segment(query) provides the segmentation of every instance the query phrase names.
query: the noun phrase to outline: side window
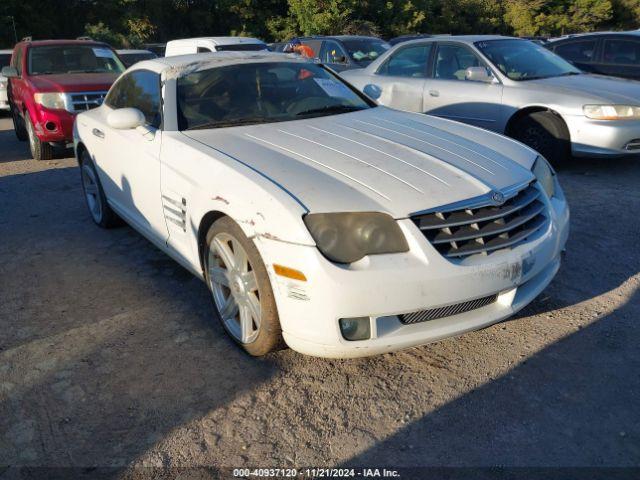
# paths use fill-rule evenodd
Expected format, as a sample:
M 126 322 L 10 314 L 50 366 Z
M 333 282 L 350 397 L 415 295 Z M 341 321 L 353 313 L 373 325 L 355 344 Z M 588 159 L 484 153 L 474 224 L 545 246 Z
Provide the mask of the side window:
M 478 57 L 471 51 L 465 47 L 460 45 L 449 45 L 445 44 L 438 47 L 434 73 L 434 78 L 445 80 L 454 80 L 465 81 L 465 77 L 466 69 L 470 67 L 483 66 Z
M 613 39 L 604 41 L 604 50 L 603 59 L 604 63 L 631 65 L 638 65 L 640 60 L 640 43 L 632 40 L 620 39 Z
M 337 42 L 330 40 L 323 42 L 322 51 L 320 57 L 321 63 L 336 64 L 346 64 L 346 56 L 343 50 Z
M 197 53 L 211 53 L 212 51 L 212 50 L 206 47 L 198 47 L 197 49 Z
M 158 74 L 145 70 L 136 70 L 121 77 L 112 88 L 106 98 L 105 103 L 112 108 L 127 108 L 131 107 L 139 109 L 145 116 L 147 123 L 152 126 L 158 128 L 161 122 L 161 101 L 160 80 Z
M 554 52 L 568 61 L 577 62 L 590 62 L 594 60 L 594 56 L 596 45 L 596 40 L 590 40 L 588 41 L 570 42 L 556 47 Z
M 432 44 L 423 44 L 414 46 L 402 48 L 395 52 L 380 68 L 377 73 L 382 75 L 417 78 L 426 78 L 426 67 L 432 48 Z

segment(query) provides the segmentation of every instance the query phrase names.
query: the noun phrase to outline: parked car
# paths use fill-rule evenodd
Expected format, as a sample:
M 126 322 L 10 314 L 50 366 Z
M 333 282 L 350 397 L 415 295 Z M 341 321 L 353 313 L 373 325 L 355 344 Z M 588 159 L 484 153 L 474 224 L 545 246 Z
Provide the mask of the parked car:
M 79 40 L 47 40 L 43 41 L 22 41 L 14 47 L 10 66 L 2 68 L 2 74 L 9 79 L 9 100 L 15 132 L 19 140 L 28 141 L 33 159 L 44 160 L 52 158 L 54 146 L 66 146 L 71 143 L 73 122 L 77 113 L 99 106 L 112 83 L 125 68 L 109 45 L 99 42 Z
M 432 35 L 430 34 L 410 34 L 406 35 L 402 35 L 391 39 L 387 42 L 392 46 L 394 46 L 400 43 L 406 42 L 407 41 L 432 37 Z
M 116 51 L 120 59 L 125 66 L 127 68 L 140 61 L 152 59 L 157 57 L 157 55 L 149 50 L 123 49 L 121 49 Z
M 93 222 L 102 227 L 113 226 L 118 215 L 209 285 L 219 319 L 232 338 L 252 355 L 262 355 L 285 344 L 302 353 L 329 357 L 358 357 L 418 345 L 492 324 L 523 308 L 547 286 L 558 269 L 568 230 L 569 209 L 553 169 L 535 151 L 502 136 L 455 122 L 382 108 L 315 61 L 274 53 L 223 52 L 215 54 L 165 58 L 138 63 L 118 79 L 101 107 L 77 116 L 74 147 L 80 165 L 85 199 Z
M 550 40 L 546 37 L 542 36 L 522 36 L 524 37 L 520 37 L 520 38 L 531 41 L 540 45 L 544 45 Z
M 640 153 L 640 83 L 585 74 L 577 68 L 545 48 L 526 40 L 497 36 L 461 36 L 418 40 L 400 44 L 365 69 L 343 72 L 345 78 L 381 104 L 404 110 L 429 114 L 467 123 L 508 135 L 534 148 L 553 162 L 560 162 L 570 155 L 610 157 Z
M 10 110 L 7 95 L 8 79 L 0 73 L 0 110 L 5 111 Z M 11 58 L 12 50 L 0 50 L 0 70 L 6 66 L 9 66 Z
M 638 80 L 640 76 L 640 31 L 630 32 L 609 32 L 575 35 L 552 40 L 545 45 L 550 50 L 576 66 L 586 72 Z
M 388 43 L 376 37 L 360 36 L 330 36 L 300 37 L 299 39 L 303 44 L 312 48 L 322 63 L 330 67 L 336 71 L 341 71 L 366 67 L 369 64 L 387 51 L 391 47 Z
M 286 42 L 274 42 L 267 45 L 268 46 L 268 50 L 274 52 L 283 52 L 284 49 L 287 44 Z
M 150 51 L 154 53 L 159 57 L 163 57 L 165 54 L 166 44 L 164 43 L 147 43 L 149 44 L 144 44 L 142 45 L 143 49 L 149 50 Z
M 260 40 L 248 37 L 203 37 L 201 38 L 194 38 L 169 41 L 166 46 L 165 55 L 167 57 L 179 55 L 225 51 L 255 51 L 268 50 L 267 45 Z

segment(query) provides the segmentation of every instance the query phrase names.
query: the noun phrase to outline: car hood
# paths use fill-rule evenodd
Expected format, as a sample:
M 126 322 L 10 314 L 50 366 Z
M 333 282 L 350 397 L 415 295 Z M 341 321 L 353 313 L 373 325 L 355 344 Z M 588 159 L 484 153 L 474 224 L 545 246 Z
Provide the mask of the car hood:
M 397 218 L 404 218 L 415 212 L 475 197 L 489 192 L 527 183 L 534 178 L 530 170 L 537 155 L 534 151 L 508 138 L 474 127 L 429 116 L 395 111 L 382 106 L 358 112 L 296 121 L 219 129 L 187 131 L 182 133 L 199 142 L 197 146 L 204 151 L 208 147 L 226 155 L 268 177 L 305 205 L 310 212 L 355 211 L 385 211 Z
M 96 91 L 103 91 L 108 90 L 113 83 L 118 78 L 118 74 L 106 73 L 84 73 L 82 74 L 61 74 L 32 76 L 28 78 L 37 91 L 46 92 L 73 92 Z
M 547 90 L 551 90 L 561 94 L 573 97 L 579 96 L 588 100 L 621 104 L 629 104 L 637 105 L 640 101 L 640 83 L 636 81 L 598 75 L 583 74 L 571 76 L 557 77 L 528 81 L 523 83 L 535 85 Z

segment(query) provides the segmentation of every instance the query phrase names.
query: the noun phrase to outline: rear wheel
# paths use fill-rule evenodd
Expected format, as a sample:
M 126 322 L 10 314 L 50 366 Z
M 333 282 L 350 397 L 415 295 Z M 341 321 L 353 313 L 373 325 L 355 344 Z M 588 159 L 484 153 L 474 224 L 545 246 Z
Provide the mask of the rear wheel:
M 31 154 L 34 160 L 51 160 L 53 157 L 53 147 L 49 143 L 40 141 L 35 132 L 35 129 L 28 113 L 27 112 L 25 120 Z
M 205 254 L 205 274 L 218 315 L 226 331 L 245 351 L 254 356 L 261 356 L 285 346 L 281 331 L 275 300 L 266 268 L 255 245 L 246 236 L 238 225 L 228 217 L 222 217 L 211 226 L 206 237 L 207 250 Z
M 119 225 L 119 218 L 111 208 L 107 201 L 94 165 L 89 153 L 85 150 L 81 155 L 81 160 L 80 167 L 83 191 L 88 209 L 94 223 L 103 228 L 110 228 Z
M 19 141 L 24 141 L 28 140 L 28 134 L 26 130 L 23 118 L 19 114 L 16 109 L 12 107 L 11 109 L 11 113 L 14 129 L 16 136 Z
M 537 151 L 552 163 L 558 164 L 570 158 L 570 139 L 565 123 L 556 115 L 547 111 L 530 113 L 521 119 L 512 127 L 513 137 Z

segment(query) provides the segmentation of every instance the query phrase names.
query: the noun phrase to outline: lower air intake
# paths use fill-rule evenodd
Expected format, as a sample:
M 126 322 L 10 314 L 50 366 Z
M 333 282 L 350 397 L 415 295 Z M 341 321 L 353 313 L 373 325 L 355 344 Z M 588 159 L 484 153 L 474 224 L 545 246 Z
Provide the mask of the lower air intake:
M 433 309 L 419 311 L 401 315 L 399 317 L 400 321 L 405 324 L 413 324 L 452 316 L 478 309 L 495 303 L 498 297 L 498 294 L 488 296 L 470 301 Z

